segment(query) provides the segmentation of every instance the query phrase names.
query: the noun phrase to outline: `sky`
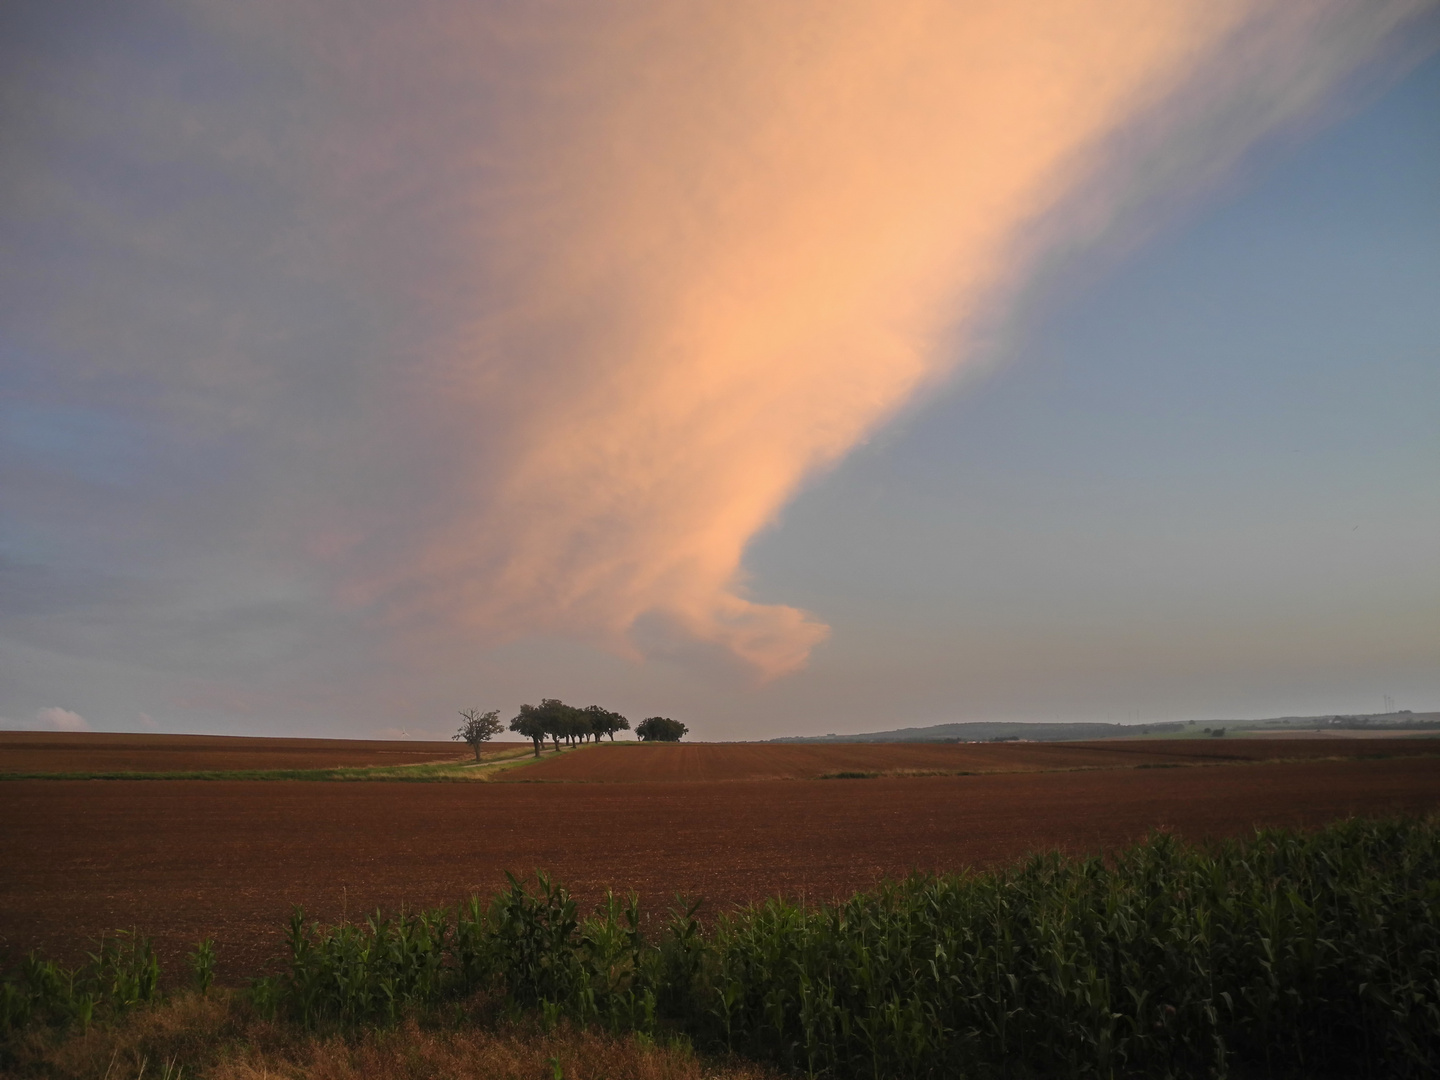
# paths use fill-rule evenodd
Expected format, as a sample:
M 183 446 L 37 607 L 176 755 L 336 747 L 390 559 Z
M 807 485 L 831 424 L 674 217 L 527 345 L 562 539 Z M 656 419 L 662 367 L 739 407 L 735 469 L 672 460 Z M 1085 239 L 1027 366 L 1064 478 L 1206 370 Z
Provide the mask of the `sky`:
M 16 0 L 0 21 L 0 728 L 446 738 L 464 707 L 502 711 L 547 697 L 684 720 L 699 739 L 751 739 L 979 720 L 1196 720 L 1440 707 L 1440 22 L 1428 0 L 1144 0 L 947 3 L 515 3 L 143 0 L 124 5 Z

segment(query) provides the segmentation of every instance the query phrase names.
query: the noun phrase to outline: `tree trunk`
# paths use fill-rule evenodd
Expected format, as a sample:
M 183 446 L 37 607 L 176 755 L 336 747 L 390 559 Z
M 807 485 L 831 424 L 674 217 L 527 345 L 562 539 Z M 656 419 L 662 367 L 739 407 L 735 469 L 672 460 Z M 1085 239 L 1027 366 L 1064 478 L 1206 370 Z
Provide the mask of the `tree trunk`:
M 534 750 L 534 756 L 538 759 L 541 755 L 541 751 L 543 740 L 543 738 L 539 739 L 532 739 Z
M 476 763 L 480 763 L 481 759 L 481 743 L 477 741 L 473 745 L 473 751 L 474 749 Z

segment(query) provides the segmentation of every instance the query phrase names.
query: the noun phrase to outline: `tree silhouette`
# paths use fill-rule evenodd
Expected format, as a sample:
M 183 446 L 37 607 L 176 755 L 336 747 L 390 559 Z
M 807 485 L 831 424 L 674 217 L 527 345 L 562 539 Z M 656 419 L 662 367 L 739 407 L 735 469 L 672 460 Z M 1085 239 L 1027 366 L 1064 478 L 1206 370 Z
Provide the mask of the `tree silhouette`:
M 531 739 L 534 746 L 534 757 L 540 757 L 543 743 L 549 731 L 546 717 L 540 708 L 525 703 L 521 708 L 520 713 L 509 722 L 509 729 Z
M 498 709 L 482 713 L 474 709 L 460 712 L 463 722 L 456 734 L 452 736 L 453 740 L 466 742 L 473 749 L 477 764 L 481 759 L 481 746 L 502 730 Z
M 688 732 L 688 727 L 682 723 L 669 718 L 656 716 L 641 721 L 635 728 L 636 734 L 643 741 L 679 742 Z
M 584 711 L 590 722 L 590 730 L 593 734 L 597 742 L 602 735 L 608 735 L 613 743 L 615 731 L 624 730 L 629 730 L 630 726 L 627 718 L 616 712 L 609 711 L 598 705 L 590 705 Z

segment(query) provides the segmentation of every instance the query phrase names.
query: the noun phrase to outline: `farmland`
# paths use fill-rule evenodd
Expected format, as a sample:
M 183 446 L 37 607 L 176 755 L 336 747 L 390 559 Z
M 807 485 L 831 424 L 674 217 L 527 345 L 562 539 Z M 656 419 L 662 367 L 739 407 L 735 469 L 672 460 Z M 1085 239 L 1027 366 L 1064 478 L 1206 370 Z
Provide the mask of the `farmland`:
M 723 744 L 602 744 L 579 754 L 560 754 L 510 774 L 509 779 L 585 782 L 671 782 L 814 779 L 844 774 L 907 775 L 1018 772 L 1244 763 L 1273 759 L 1307 759 L 1385 755 L 1433 755 L 1440 751 L 1440 743 L 1424 739 L 1389 740 L 1379 746 L 1361 741 L 1338 745 L 1333 741 L 1318 738 L 1279 741 L 1230 739 L 962 744 L 927 743 Z
M 1345 739 L 1303 737 L 1282 739 L 1108 740 L 1085 742 L 929 743 L 602 743 L 556 754 L 547 747 L 543 759 L 504 773 L 504 779 L 555 782 L 671 782 L 808 779 L 854 774 L 898 776 L 1229 764 L 1267 760 L 1440 754 L 1440 741 L 1425 738 Z M 463 767 L 474 760 L 469 748 L 455 743 L 81 733 L 0 732 L 0 777 L 20 775 L 74 776 L 274 774 L 452 765 Z M 484 755 L 486 762 L 529 757 L 530 742 L 487 743 Z M 444 777 L 492 778 L 492 772 L 448 773 Z
M 1081 747 L 1044 760 L 1065 771 L 1014 771 L 1063 748 L 1027 744 L 913 748 L 944 759 L 906 757 L 885 746 L 858 748 L 868 769 L 943 767 L 982 775 L 919 775 L 827 780 L 744 779 L 739 765 L 720 770 L 713 761 L 753 762 L 755 752 L 791 762 L 770 775 L 799 774 L 795 751 L 851 752 L 843 747 L 595 747 L 515 769 L 507 776 L 557 780 L 550 771 L 609 762 L 702 762 L 712 774 L 731 778 L 600 783 L 340 784 L 292 782 L 11 780 L 0 783 L 0 867 L 0 936 L 7 951 L 41 946 L 63 956 L 103 930 L 133 925 L 151 934 L 170 963 L 198 938 L 212 934 L 220 944 L 222 980 L 245 976 L 278 950 L 282 920 L 293 902 L 330 921 L 374 909 L 439 905 L 502 884 L 504 871 L 548 870 L 589 904 L 608 887 L 637 890 L 653 912 L 678 892 L 706 897 L 711 912 L 777 894 L 827 900 L 914 869 L 950 870 L 1004 863 L 1034 850 L 1107 851 L 1165 827 L 1192 838 L 1242 834 L 1257 824 L 1310 826 L 1353 814 L 1419 813 L 1440 808 L 1440 771 L 1427 743 L 1346 744 L 1355 760 L 1307 759 L 1304 744 L 1284 743 L 1282 760 L 1233 762 L 1215 767 L 1155 768 L 1138 743 L 1122 768 L 1080 764 L 1108 750 Z M 1218 739 L 1194 750 L 1262 756 L 1259 743 L 1223 744 Z M 809 776 L 846 770 L 852 759 L 829 756 L 805 764 Z M 1155 754 L 1180 753 L 1182 744 L 1165 744 Z
M 264 770 L 308 770 L 344 767 L 377 767 L 474 760 L 466 746 L 452 742 L 236 737 L 232 736 L 33 732 L 0 732 L 0 773 L 169 772 Z M 518 748 L 519 744 L 496 744 L 495 748 Z

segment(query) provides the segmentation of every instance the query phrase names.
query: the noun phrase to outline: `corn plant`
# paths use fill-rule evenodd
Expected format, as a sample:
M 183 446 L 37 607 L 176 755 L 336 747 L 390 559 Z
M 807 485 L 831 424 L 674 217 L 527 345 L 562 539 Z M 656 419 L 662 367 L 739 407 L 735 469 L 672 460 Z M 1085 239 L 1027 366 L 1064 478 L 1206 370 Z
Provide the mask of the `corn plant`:
M 721 920 L 708 944 L 713 961 L 697 996 L 708 1004 L 688 1021 L 702 1038 L 803 1071 L 848 1076 L 1203 1076 L 1244 1068 L 1267 1075 L 1430 1076 L 1440 1064 L 1440 853 L 1434 824 L 1349 822 L 1310 836 L 1275 831 L 1203 851 L 1160 835 L 1108 863 L 1044 857 L 998 875 L 911 878 L 834 906 L 810 910 L 774 901 Z
M 100 1015 L 112 1016 L 158 999 L 160 975 L 158 960 L 148 939 L 131 931 L 117 931 L 98 940 L 95 951 L 88 953 L 88 963 L 74 970 L 32 952 L 19 963 L 18 968 L 0 980 L 0 1033 L 6 1034 L 33 1024 L 64 1025 L 76 1022 L 85 1028 Z
M 407 1007 L 427 1005 L 441 999 L 448 985 L 451 930 L 445 912 L 434 911 L 388 918 L 378 911 L 363 925 L 344 924 L 326 928 L 315 922 L 307 925 L 303 908 L 293 908 L 286 938 L 290 954 L 288 968 L 278 979 L 263 981 L 251 990 L 258 1006 L 269 1013 L 282 1006 L 307 1026 L 328 1018 L 345 1024 L 379 1020 L 394 1022 Z
M 995 874 L 915 875 L 836 904 L 809 907 L 773 900 L 722 916 L 707 931 L 694 903 L 680 902 L 654 940 L 644 936 L 638 900 L 609 895 L 585 918 L 566 888 L 539 874 L 533 891 L 515 877 L 486 904 L 478 896 L 455 908 L 325 927 L 292 911 L 285 971 L 252 984 L 251 998 L 262 1015 L 286 1015 L 306 1025 L 383 1023 L 484 989 L 510 1008 L 609 1028 L 688 1038 L 701 1047 L 727 1049 L 817 1077 L 1178 1077 L 1273 1076 L 1420 1077 L 1440 1074 L 1440 825 L 1434 820 L 1354 821 L 1308 834 L 1266 830 L 1244 840 L 1194 847 L 1162 834 L 1104 861 L 1042 856 Z M 0 983 L 0 1022 L 7 1031 L 35 1022 L 81 1022 L 155 997 L 159 969 L 145 939 L 123 934 L 102 942 L 85 968 L 73 971 L 32 955 Z
M 215 941 L 211 938 L 201 939 L 187 956 L 187 962 L 191 970 L 194 985 L 197 991 L 203 996 L 207 995 L 210 987 L 213 983 L 216 954 Z

